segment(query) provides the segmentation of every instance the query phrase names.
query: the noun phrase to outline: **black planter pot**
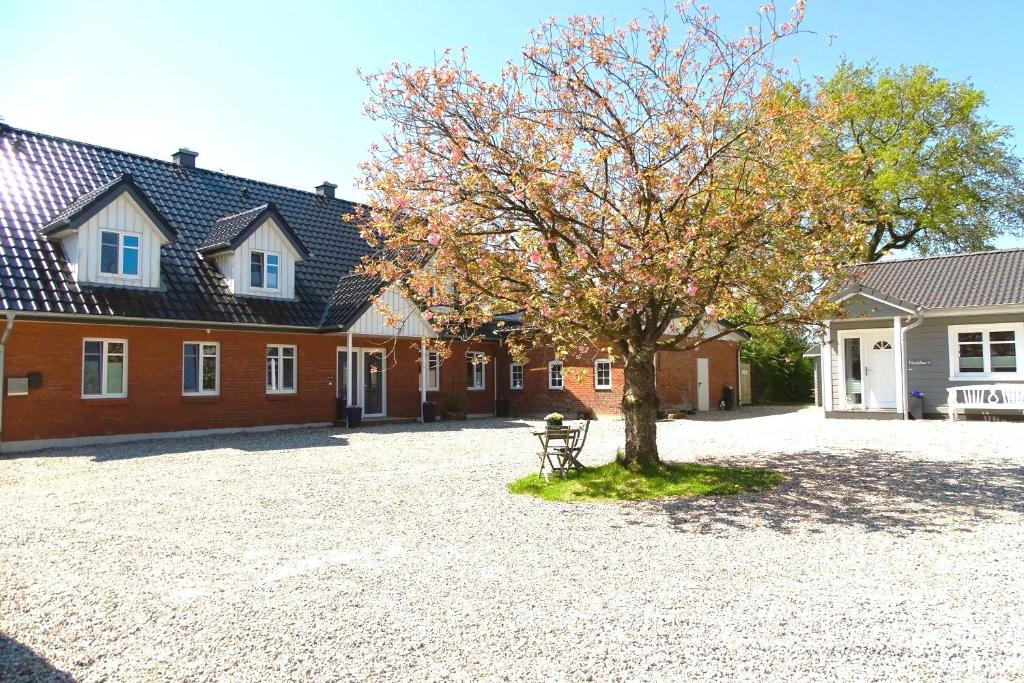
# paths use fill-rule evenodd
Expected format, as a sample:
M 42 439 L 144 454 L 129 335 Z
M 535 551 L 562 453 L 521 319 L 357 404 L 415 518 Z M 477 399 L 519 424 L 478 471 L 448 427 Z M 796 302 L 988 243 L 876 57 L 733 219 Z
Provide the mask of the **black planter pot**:
M 362 408 L 359 406 L 346 407 L 345 412 L 347 420 L 347 426 L 350 428 L 357 428 L 361 426 L 362 416 Z
M 911 419 L 916 420 L 923 420 L 923 398 L 917 397 L 910 397 L 910 401 L 908 409 Z
M 346 418 L 346 406 L 347 402 L 346 398 L 337 398 L 336 403 L 336 418 L 339 420 Z
M 509 401 L 506 399 L 498 399 L 494 401 L 494 415 L 497 417 L 508 417 L 509 413 Z
M 437 411 L 436 403 L 428 401 L 422 404 L 422 419 L 424 423 L 430 423 L 436 421 Z

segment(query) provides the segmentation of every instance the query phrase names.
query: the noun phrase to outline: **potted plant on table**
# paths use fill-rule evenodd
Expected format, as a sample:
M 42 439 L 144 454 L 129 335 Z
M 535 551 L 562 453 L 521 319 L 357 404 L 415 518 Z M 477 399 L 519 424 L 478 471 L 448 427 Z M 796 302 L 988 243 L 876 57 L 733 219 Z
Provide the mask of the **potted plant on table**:
M 914 390 L 910 394 L 909 412 L 911 419 L 918 420 L 923 419 L 923 402 L 924 394 L 920 391 Z
M 553 412 L 545 416 L 545 422 L 548 427 L 560 427 L 563 423 L 564 417 L 561 413 Z

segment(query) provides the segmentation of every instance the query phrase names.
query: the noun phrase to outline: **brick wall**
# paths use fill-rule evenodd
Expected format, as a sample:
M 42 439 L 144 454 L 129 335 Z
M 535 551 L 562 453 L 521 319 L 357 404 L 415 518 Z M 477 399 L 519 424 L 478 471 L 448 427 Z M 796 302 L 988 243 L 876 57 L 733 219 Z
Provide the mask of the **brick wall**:
M 548 362 L 555 359 L 552 349 L 537 349 L 528 354 L 528 360 L 524 367 L 524 390 L 509 390 L 508 362 L 504 360 L 501 389 L 508 395 L 512 415 L 536 415 L 557 411 L 572 417 L 582 412 L 591 412 L 597 415 L 611 415 L 620 413 L 623 385 L 623 372 L 621 363 L 615 362 L 612 369 L 612 389 L 595 390 L 593 361 L 606 355 L 597 351 L 564 360 L 565 377 L 563 390 L 548 389 Z M 711 409 L 716 409 L 722 397 L 724 384 L 738 387 L 737 342 L 717 340 L 705 344 L 692 351 L 659 351 L 657 361 L 657 390 L 662 407 L 697 408 L 697 381 L 696 358 L 709 359 L 709 401 Z

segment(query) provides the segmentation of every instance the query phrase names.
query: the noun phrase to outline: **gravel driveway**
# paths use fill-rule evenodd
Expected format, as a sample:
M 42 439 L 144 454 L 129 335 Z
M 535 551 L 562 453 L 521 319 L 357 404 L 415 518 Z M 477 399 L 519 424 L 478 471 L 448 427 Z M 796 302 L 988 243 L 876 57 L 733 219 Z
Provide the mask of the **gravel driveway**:
M 0 680 L 69 677 L 80 680 L 282 680 L 395 679 L 596 680 L 735 679 L 945 680 L 1018 679 L 1024 670 L 1024 425 L 1005 423 L 826 421 L 814 410 L 747 411 L 659 425 L 663 458 L 767 465 L 787 473 L 786 483 L 769 494 L 679 502 L 563 505 L 507 494 L 504 485 L 533 468 L 535 443 L 524 424 L 499 420 L 377 428 L 354 432 L 326 428 L 119 445 L 0 460 Z M 595 422 L 585 462 L 610 460 L 620 439 L 621 422 Z

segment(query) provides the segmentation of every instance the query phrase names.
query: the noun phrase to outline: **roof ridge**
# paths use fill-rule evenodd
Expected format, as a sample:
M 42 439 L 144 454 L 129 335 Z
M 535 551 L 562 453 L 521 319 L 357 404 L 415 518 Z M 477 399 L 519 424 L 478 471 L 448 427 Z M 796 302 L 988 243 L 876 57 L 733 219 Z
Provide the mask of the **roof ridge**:
M 897 259 L 873 261 L 862 261 L 853 263 L 848 267 L 861 266 L 874 266 L 895 263 L 944 259 L 968 257 L 1018 252 L 1024 251 L 1024 247 L 1013 247 L 1004 249 L 994 249 L 976 250 L 971 252 L 967 252 L 950 254 L 942 254 L 901 258 Z
M 262 204 L 234 213 L 225 215 L 218 218 L 216 222 L 227 220 L 241 216 L 244 214 L 259 210 L 263 210 L 274 205 L 272 202 L 263 202 Z
M 52 140 L 128 156 L 158 163 L 171 168 L 184 168 L 173 162 L 133 152 L 36 131 L 20 128 L 3 123 L 0 127 L 0 137 L 9 132 L 19 133 L 46 138 Z M 314 190 L 306 190 L 220 171 L 204 168 L 194 167 L 186 169 L 191 172 L 200 172 L 237 180 L 254 183 L 265 186 L 325 199 Z M 335 197 L 330 200 L 354 206 L 368 206 L 361 202 Z

